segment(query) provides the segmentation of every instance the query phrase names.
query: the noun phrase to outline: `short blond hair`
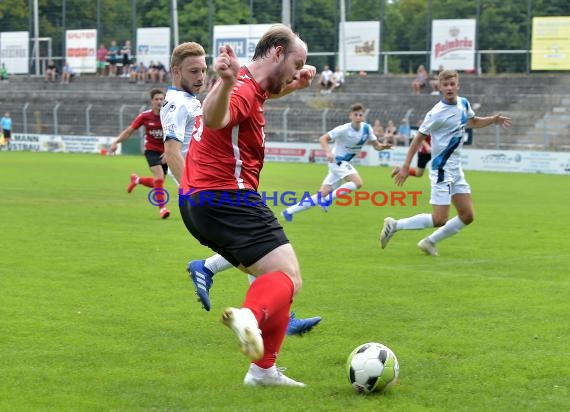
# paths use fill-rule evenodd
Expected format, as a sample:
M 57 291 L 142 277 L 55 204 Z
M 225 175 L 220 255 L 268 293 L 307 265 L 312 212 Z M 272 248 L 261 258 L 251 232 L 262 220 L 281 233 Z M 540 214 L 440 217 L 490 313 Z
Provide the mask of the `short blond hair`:
M 199 43 L 193 42 L 186 42 L 178 45 L 173 51 L 171 58 L 171 68 L 180 66 L 185 58 L 190 56 L 194 56 L 198 57 L 201 56 L 205 56 L 205 51 L 203 47 Z
M 457 71 L 455 70 L 444 70 L 439 73 L 438 78 L 439 81 L 443 81 L 448 80 L 452 78 L 457 78 L 455 79 L 459 80 L 459 75 Z

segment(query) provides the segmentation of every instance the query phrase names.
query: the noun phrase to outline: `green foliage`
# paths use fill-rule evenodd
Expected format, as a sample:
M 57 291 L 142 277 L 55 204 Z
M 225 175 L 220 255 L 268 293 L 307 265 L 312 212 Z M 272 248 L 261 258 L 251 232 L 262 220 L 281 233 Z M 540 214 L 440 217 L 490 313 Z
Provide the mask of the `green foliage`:
M 429 231 L 398 232 L 384 251 L 377 246 L 378 232 L 384 216 L 402 217 L 428 211 L 428 179 L 409 179 L 404 189 L 422 191 L 418 205 L 375 207 L 366 201 L 360 206 L 332 206 L 327 214 L 317 209 L 299 214 L 285 229 L 297 252 L 305 282 L 293 305 L 298 317 L 322 315 L 322 323 L 306 337 L 286 337 L 278 363 L 288 367 L 287 374 L 308 384 L 308 388 L 243 388 L 242 381 L 249 362 L 239 353 L 234 335 L 220 324 L 219 315 L 226 305 L 241 305 L 248 284 L 245 275 L 233 269 L 217 275 L 212 291 L 212 312 L 201 310 L 184 268 L 187 261 L 211 254 L 188 234 L 171 197 L 171 218 L 162 221 L 147 200 L 148 190 L 140 185 L 130 194 L 125 193 L 130 172 L 149 173 L 144 157 L 12 152 L 0 152 L 2 257 L 0 261 L 0 411 L 301 411 L 497 411 L 506 412 L 533 411 L 556 412 L 568 409 L 568 328 L 570 291 L 568 242 L 565 227 L 569 227 L 567 176 L 466 172 L 475 193 L 476 222 L 439 245 L 439 258 L 423 257 L 414 244 Z M 357 345 L 375 340 L 389 345 L 400 361 L 399 384 L 384 395 L 356 396 L 344 374 L 347 356 Z M 327 170 L 325 164 L 266 164 L 262 174 L 262 191 L 315 191 Z M 389 168 L 358 167 L 367 191 L 399 190 L 389 181 Z M 168 180 L 165 188 L 174 194 L 177 188 Z
M 530 17 L 528 13 L 528 1 L 460 0 L 345 0 L 347 21 L 379 20 L 383 23 L 382 32 L 382 51 L 423 51 L 429 48 L 432 19 L 475 18 L 477 14 L 477 4 L 480 4 L 479 45 L 481 50 L 522 50 L 528 47 L 528 23 L 533 16 L 570 16 L 570 3 L 566 0 L 533 0 Z M 171 0 L 133 0 L 127 1 L 105 0 L 39 0 L 40 26 L 40 37 L 51 37 L 54 55 L 63 54 L 64 29 L 95 28 L 97 20 L 97 3 L 101 5 L 100 39 L 107 44 L 112 40 L 117 40 L 120 45 L 126 39 L 135 40 L 133 29 L 133 3 L 137 9 L 135 27 L 162 27 L 171 26 Z M 281 2 L 273 0 L 178 0 L 179 36 L 180 41 L 193 40 L 202 43 L 207 51 L 211 51 L 211 34 L 214 25 L 274 23 L 281 21 Z M 320 68 L 325 64 L 335 67 L 338 48 L 338 24 L 340 20 L 340 0 L 291 1 L 292 28 L 305 39 L 311 53 L 332 53 L 328 55 L 311 56 L 310 62 Z M 27 0 L 2 0 L 0 4 L 0 15 L 3 31 L 27 30 L 32 13 L 28 8 L 31 3 Z M 482 58 L 484 71 L 511 72 L 524 72 L 526 68 L 526 55 L 508 55 Z M 418 65 L 428 63 L 426 54 L 421 55 L 390 57 L 389 63 L 390 73 L 413 73 Z M 64 19 L 63 12 L 64 3 L 66 14 Z M 213 12 L 210 17 L 210 4 Z
M 28 29 L 28 19 L 27 0 L 4 0 L 0 2 L 0 20 L 2 23 L 2 27 L 1 31 L 24 31 Z

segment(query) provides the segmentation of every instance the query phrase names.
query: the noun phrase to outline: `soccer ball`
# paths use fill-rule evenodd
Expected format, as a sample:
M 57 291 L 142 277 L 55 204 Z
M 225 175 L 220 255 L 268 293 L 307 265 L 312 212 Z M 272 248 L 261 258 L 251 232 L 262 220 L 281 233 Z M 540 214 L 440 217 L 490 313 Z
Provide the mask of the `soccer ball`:
M 383 392 L 395 383 L 399 373 L 399 363 L 393 351 L 383 344 L 374 342 L 370 342 L 359 346 L 348 356 L 346 368 L 349 380 L 352 386 L 358 393 Z

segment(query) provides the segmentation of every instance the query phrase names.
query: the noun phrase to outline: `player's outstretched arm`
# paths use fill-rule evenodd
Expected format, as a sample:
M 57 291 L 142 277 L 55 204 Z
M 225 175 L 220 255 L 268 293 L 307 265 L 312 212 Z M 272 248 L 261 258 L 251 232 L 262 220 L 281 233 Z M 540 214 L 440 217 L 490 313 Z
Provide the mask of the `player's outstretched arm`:
M 494 115 L 486 117 L 481 117 L 475 116 L 469 120 L 467 127 L 476 128 L 480 128 L 488 126 L 492 124 L 500 125 L 504 128 L 510 127 L 512 123 L 512 118 L 502 115 L 502 113 L 498 113 Z
M 114 154 L 118 148 L 118 144 L 124 141 L 130 137 L 135 130 L 131 127 L 129 126 L 121 132 L 115 141 L 110 145 L 109 152 L 110 154 Z
M 220 79 L 208 94 L 203 104 L 203 118 L 205 126 L 214 129 L 219 129 L 225 127 L 228 123 L 230 119 L 229 105 L 231 92 L 236 81 L 239 68 L 239 61 L 230 45 L 222 46 L 214 64 L 214 70 Z
M 378 141 L 375 141 L 370 143 L 374 148 L 375 150 L 380 151 L 392 148 L 393 145 L 390 143 L 382 143 Z

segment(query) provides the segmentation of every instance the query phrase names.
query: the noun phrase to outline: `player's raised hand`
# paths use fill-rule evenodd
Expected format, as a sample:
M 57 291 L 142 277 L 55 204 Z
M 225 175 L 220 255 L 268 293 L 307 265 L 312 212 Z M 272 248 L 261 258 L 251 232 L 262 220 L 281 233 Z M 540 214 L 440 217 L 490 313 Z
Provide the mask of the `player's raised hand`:
M 304 65 L 297 75 L 287 84 L 286 89 L 286 93 L 297 90 L 303 89 L 309 87 L 316 74 L 316 67 L 309 65 Z
M 298 78 L 299 89 L 309 87 L 316 74 L 316 67 L 311 65 L 304 65 L 304 67 L 300 70 Z
M 512 120 L 510 117 L 504 116 L 503 117 L 502 113 L 499 113 L 494 116 L 494 124 L 498 124 L 502 126 L 504 128 L 510 127 L 512 124 Z
M 228 45 L 220 46 L 219 54 L 216 58 L 214 65 L 214 70 L 224 82 L 229 81 L 235 81 L 240 66 L 236 55 L 232 48 Z

